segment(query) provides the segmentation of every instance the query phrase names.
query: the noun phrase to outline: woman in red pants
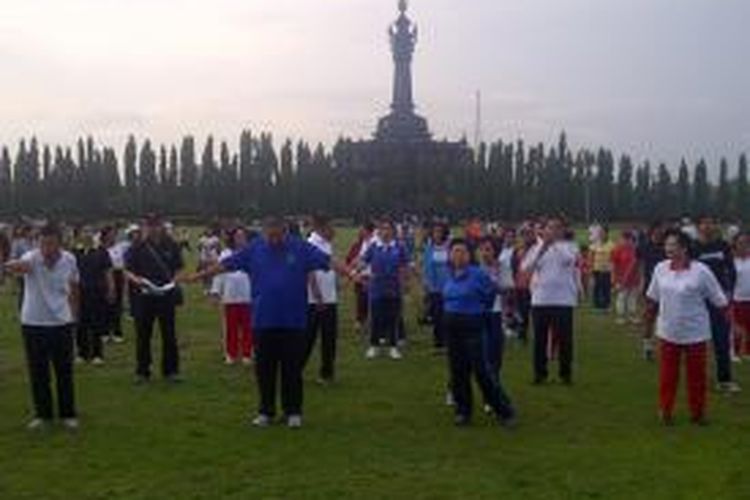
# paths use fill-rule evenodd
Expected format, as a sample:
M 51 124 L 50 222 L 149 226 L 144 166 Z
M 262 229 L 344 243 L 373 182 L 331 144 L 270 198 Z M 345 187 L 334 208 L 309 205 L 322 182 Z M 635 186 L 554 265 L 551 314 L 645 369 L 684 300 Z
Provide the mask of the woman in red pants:
M 647 292 L 648 305 L 647 309 L 648 329 L 647 336 L 652 336 L 655 324 L 656 335 L 659 339 L 660 351 L 659 397 L 661 420 L 666 425 L 673 425 L 673 412 L 679 377 L 681 357 L 686 357 L 688 402 L 692 424 L 706 425 L 705 413 L 707 388 L 706 376 L 708 342 L 711 338 L 709 316 L 706 301 L 729 314 L 728 300 L 717 280 L 704 264 L 690 259 L 689 252 L 690 239 L 679 230 L 666 232 L 665 251 L 668 260 L 657 265 Z
M 251 303 L 251 288 L 249 276 L 244 271 L 236 271 L 218 275 L 214 278 L 210 294 L 218 299 L 223 307 L 225 363 L 229 365 L 234 364 L 241 356 L 243 364 L 250 364 L 252 352 Z M 227 239 L 228 248 L 222 252 L 221 258 L 227 258 L 247 245 L 248 238 L 245 230 L 240 227 L 229 232 Z

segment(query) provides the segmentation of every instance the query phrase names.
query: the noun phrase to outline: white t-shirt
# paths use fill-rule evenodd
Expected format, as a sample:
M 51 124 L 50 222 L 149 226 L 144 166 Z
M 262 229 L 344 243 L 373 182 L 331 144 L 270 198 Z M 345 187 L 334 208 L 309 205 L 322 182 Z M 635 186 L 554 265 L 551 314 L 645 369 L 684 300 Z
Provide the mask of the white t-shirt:
M 336 271 L 330 270 L 328 271 L 317 271 L 313 272 L 313 277 L 317 282 L 323 304 L 334 304 L 338 303 L 337 282 Z M 327 240 L 314 231 L 308 239 L 308 242 L 329 256 L 333 256 L 333 248 L 331 242 Z M 316 304 L 311 287 L 308 287 L 308 300 L 309 304 Z
M 125 265 L 125 256 L 131 245 L 130 241 L 121 241 L 116 243 L 107 249 L 111 260 L 113 269 L 120 270 L 124 269 Z
M 736 282 L 733 294 L 734 301 L 750 301 L 750 257 L 746 258 L 735 258 L 734 262 L 737 274 Z
M 217 236 L 201 236 L 198 244 L 199 254 L 199 258 L 200 262 L 216 262 L 219 258 L 221 243 Z
M 691 344 L 706 341 L 711 338 L 710 321 L 706 301 L 710 302 L 717 307 L 724 307 L 728 305 L 728 300 L 715 277 L 708 267 L 697 261 L 690 262 L 690 268 L 678 271 L 671 269 L 671 261 L 664 261 L 657 265 L 647 292 L 647 297 L 659 304 L 656 334 L 659 338 L 678 344 Z
M 530 284 L 533 306 L 558 306 L 573 307 L 577 305 L 578 297 L 577 272 L 577 254 L 570 242 L 559 241 L 552 244 L 544 254 L 537 260 L 539 254 L 543 246 L 541 242 L 537 243 L 527 254 L 522 263 L 522 270 L 532 273 Z
M 500 267 L 500 274 L 499 285 L 501 289 L 506 290 L 513 289 L 515 285 L 512 264 L 513 264 L 514 248 L 510 247 L 506 247 L 501 252 L 498 260 Z
M 58 259 L 51 268 L 46 265 L 40 251 L 36 249 L 26 253 L 21 257 L 21 261 L 28 264 L 30 268 L 29 272 L 24 275 L 24 294 L 21 312 L 21 321 L 23 325 L 50 327 L 67 325 L 74 322 L 69 300 L 72 286 L 77 286 L 79 279 L 79 274 L 75 258 L 71 253 L 63 251 Z
M 251 287 L 251 283 L 249 275 L 243 271 L 235 271 L 220 274 L 214 277 L 210 293 L 220 298 L 221 303 L 225 305 L 242 304 L 249 304 L 252 302 Z M 225 249 L 220 256 L 221 261 L 231 256 L 233 252 L 229 249 Z

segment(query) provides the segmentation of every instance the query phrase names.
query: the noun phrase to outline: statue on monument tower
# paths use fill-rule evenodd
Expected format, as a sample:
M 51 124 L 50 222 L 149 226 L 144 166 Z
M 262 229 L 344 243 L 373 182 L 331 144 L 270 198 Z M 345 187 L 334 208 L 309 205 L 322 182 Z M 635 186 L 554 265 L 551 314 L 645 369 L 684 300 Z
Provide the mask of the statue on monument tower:
M 393 90 L 391 108 L 391 114 L 381 119 L 376 134 L 377 139 L 392 141 L 410 141 L 429 140 L 430 136 L 425 119 L 414 113 L 414 107 L 412 73 L 412 60 L 418 37 L 418 31 L 416 26 L 406 15 L 408 4 L 407 0 L 399 0 L 398 7 L 400 14 L 397 20 L 390 26 L 388 31 L 394 64 Z

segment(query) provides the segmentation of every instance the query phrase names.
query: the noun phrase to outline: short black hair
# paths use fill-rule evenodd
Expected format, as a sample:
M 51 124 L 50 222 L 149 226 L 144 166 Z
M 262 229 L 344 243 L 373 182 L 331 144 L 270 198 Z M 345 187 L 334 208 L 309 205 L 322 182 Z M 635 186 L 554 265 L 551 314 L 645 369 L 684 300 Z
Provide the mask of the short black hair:
M 664 232 L 664 240 L 673 237 L 676 239 L 679 246 L 686 250 L 690 250 L 691 246 L 691 240 L 689 236 L 683 231 L 678 229 L 671 228 Z
M 40 231 L 40 236 L 43 238 L 47 237 L 51 237 L 55 238 L 59 241 L 63 240 L 62 239 L 62 231 L 59 226 L 53 223 L 49 223 L 42 227 Z
M 449 248 L 452 249 L 457 246 L 463 246 L 467 248 L 468 250 L 470 247 L 468 241 L 468 240 L 462 237 L 455 237 L 457 238 L 453 238 L 450 242 Z

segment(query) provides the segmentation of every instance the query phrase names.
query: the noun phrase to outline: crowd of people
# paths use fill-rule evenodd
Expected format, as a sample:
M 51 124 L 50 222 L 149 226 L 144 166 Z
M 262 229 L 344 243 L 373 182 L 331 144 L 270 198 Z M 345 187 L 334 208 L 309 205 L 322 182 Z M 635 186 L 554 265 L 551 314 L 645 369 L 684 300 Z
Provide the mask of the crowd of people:
M 177 309 L 185 303 L 184 285 L 200 283 L 206 299 L 218 305 L 223 333 L 222 354 L 225 364 L 254 365 L 259 395 L 259 408 L 251 421 L 261 428 L 276 422 L 278 385 L 284 421 L 292 429 L 303 425 L 303 371 L 320 343 L 319 384 L 333 384 L 337 378 L 337 347 L 340 325 L 339 305 L 344 285 L 350 285 L 354 295 L 356 331 L 365 339 L 364 358 L 372 361 L 384 353 L 393 361 L 403 360 L 408 338 L 405 299 L 415 288 L 422 299 L 419 322 L 430 327 L 434 352 L 446 355 L 446 403 L 453 407 L 456 426 L 469 425 L 473 416 L 472 379 L 482 393 L 484 411 L 504 426 L 513 427 L 518 412 L 501 379 L 506 342 L 531 343 L 532 384 L 545 386 L 550 378 L 549 361 L 557 361 L 559 382 L 568 386 L 574 383 L 575 310 L 590 301 L 594 312 L 613 315 L 613 325 L 642 332 L 644 357 L 659 362 L 659 413 L 664 425 L 672 425 L 681 356 L 686 355 L 688 400 L 692 423 L 706 424 L 707 361 L 710 344 L 715 358 L 717 391 L 739 393 L 731 365 L 750 355 L 750 234 L 733 225 L 724 230 L 712 216 L 624 228 L 612 239 L 606 226 L 595 223 L 581 236 L 560 216 L 537 218 L 513 225 L 471 220 L 459 228 L 443 219 L 381 219 L 361 225 L 357 237 L 340 260 L 335 250 L 336 231 L 331 221 L 322 215 L 295 221 L 270 216 L 255 228 L 233 223 L 209 227 L 196 242 L 197 269 L 188 271 L 184 254 L 193 250 L 189 234 L 152 214 L 131 226 L 73 227 L 45 224 L 0 228 L 0 257 L 3 273 L 15 276 L 21 327 L 29 368 L 34 415 L 30 429 L 46 428 L 54 417 L 50 370 L 54 373 L 59 419 L 70 429 L 78 428 L 73 375 L 75 363 L 105 364 L 105 344 L 123 343 L 123 317 L 132 317 L 135 334 L 135 382 L 141 386 L 152 381 L 152 340 L 155 323 L 159 326 L 161 345 L 160 375 L 170 383 L 182 382 L 176 326 Z

